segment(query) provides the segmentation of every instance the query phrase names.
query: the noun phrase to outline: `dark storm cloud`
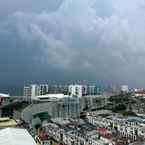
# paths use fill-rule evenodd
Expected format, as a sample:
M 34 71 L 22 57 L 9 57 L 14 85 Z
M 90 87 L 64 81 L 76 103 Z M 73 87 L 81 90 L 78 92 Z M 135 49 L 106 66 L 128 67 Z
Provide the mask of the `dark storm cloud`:
M 42 0 L 44 1 L 39 0 L 35 1 L 37 0 L 10 0 L 12 1 L 8 0 L 0 0 L 0 15 L 1 17 L 5 16 L 4 17 L 9 14 L 11 14 L 17 11 L 30 12 L 40 12 L 44 10 L 51 11 L 53 11 L 57 9 L 62 1 L 63 0 Z
M 62 80 L 75 80 L 77 79 L 95 82 L 99 80 L 103 82 L 114 83 L 123 83 L 137 85 L 145 85 L 144 72 L 145 74 L 145 32 L 144 28 L 145 24 L 144 18 L 145 4 L 143 0 L 126 1 L 124 0 L 104 0 L 100 1 L 96 0 L 63 0 L 61 4 L 50 11 L 50 7 L 53 5 L 50 1 L 48 7 L 41 10 L 43 6 L 38 7 L 40 11 L 34 11 L 33 7 L 28 7 L 32 12 L 23 7 L 22 10 L 16 9 L 17 11 L 7 17 L 6 20 L 1 22 L 0 31 L 1 37 L 5 36 L 6 41 L 10 41 L 12 43 L 4 43 L 3 38 L 0 43 L 1 45 L 0 51 L 5 53 L 0 59 L 3 59 L 7 52 L 11 52 L 8 58 L 8 63 L 0 63 L 1 66 L 8 65 L 9 73 L 12 72 L 14 78 L 20 80 L 23 78 L 23 81 L 27 79 L 38 80 L 43 80 L 47 79 L 64 81 Z M 15 66 L 14 64 L 17 59 L 19 63 Z M 3 78 L 10 75 L 3 74 Z M 39 4 L 35 0 L 35 5 Z M 47 5 L 48 1 L 43 3 Z M 16 69 L 11 68 L 14 65 Z M 3 47 L 7 48 L 4 51 Z M 21 76 L 23 72 L 24 77 Z M 59 4 L 60 0 L 56 3 Z

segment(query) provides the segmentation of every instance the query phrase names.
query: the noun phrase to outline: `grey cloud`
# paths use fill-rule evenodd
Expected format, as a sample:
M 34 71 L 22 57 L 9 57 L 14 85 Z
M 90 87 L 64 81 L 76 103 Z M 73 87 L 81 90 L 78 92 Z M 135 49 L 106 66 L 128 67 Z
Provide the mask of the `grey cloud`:
M 70 78 L 74 79 L 77 78 L 89 80 L 99 80 L 115 83 L 125 83 L 137 85 L 145 85 L 143 77 L 145 64 L 145 42 L 144 44 L 145 33 L 144 26 L 145 24 L 143 12 L 145 11 L 144 2 L 139 0 L 132 1 L 118 0 L 104 0 L 100 2 L 96 0 L 91 1 L 89 0 L 63 0 L 62 4 L 58 8 L 57 10 L 52 12 L 44 11 L 41 13 L 34 13 L 17 12 L 9 16 L 3 27 L 7 24 L 7 27 L 15 27 L 15 32 L 19 37 L 23 43 L 29 46 L 34 46 L 31 44 L 36 44 L 38 53 L 33 49 L 32 59 L 38 63 L 45 66 L 49 66 L 51 71 L 59 70 L 64 74 L 63 78 Z
M 15 0 L 9 1 L 11 0 L 0 0 L 0 18 L 2 18 L 6 16 L 7 15 L 9 15 L 17 11 L 22 11 L 27 13 L 30 12 L 40 12 L 45 10 L 48 11 L 54 11 L 58 8 L 62 1 L 63 0 L 42 0 L 44 1 L 39 0 L 35 1 L 37 0 Z

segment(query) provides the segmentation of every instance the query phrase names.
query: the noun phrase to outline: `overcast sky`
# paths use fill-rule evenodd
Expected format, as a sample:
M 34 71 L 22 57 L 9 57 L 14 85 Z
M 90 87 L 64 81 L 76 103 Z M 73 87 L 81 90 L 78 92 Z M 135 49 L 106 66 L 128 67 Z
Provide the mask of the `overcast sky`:
M 145 87 L 145 0 L 42 0 L 11 0 L 0 0 L 0 85 L 10 85 L 31 83 L 38 82 L 50 82 L 59 83 L 72 82 L 78 80 L 84 82 L 89 82 L 103 84 L 126 84 L 133 86 Z

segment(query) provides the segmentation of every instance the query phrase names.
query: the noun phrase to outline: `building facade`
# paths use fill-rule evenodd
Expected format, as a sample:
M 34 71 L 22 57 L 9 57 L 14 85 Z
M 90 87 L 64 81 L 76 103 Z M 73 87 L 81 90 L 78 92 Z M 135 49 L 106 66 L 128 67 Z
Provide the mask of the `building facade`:
M 85 95 L 87 94 L 87 86 L 79 85 L 69 85 L 69 94 L 72 96 L 76 96 L 80 98 Z
M 29 86 L 24 86 L 23 95 L 26 96 L 31 96 L 31 87 Z
M 80 106 L 79 99 L 75 98 L 60 98 L 62 99 L 57 99 L 46 101 L 37 101 L 25 108 L 22 112 L 22 119 L 29 123 L 31 123 L 32 119 L 39 118 L 40 116 L 40 118 L 46 115 L 46 118 L 64 118 L 62 119 L 71 118 L 78 118 L 80 115 L 80 110 L 81 112 Z

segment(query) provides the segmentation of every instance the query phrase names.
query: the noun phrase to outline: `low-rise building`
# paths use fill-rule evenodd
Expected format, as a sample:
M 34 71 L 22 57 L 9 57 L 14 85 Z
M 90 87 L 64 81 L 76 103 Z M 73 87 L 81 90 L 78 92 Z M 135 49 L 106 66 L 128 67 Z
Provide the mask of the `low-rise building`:
M 98 125 L 100 127 L 104 127 L 104 131 L 105 130 L 107 129 L 113 133 L 115 133 L 122 137 L 124 137 L 129 140 L 134 141 L 138 140 L 140 138 L 145 139 L 145 130 L 144 119 L 137 117 L 128 117 L 126 118 L 116 115 L 104 117 L 99 116 L 89 113 L 87 116 L 89 123 L 93 124 L 94 125 Z

